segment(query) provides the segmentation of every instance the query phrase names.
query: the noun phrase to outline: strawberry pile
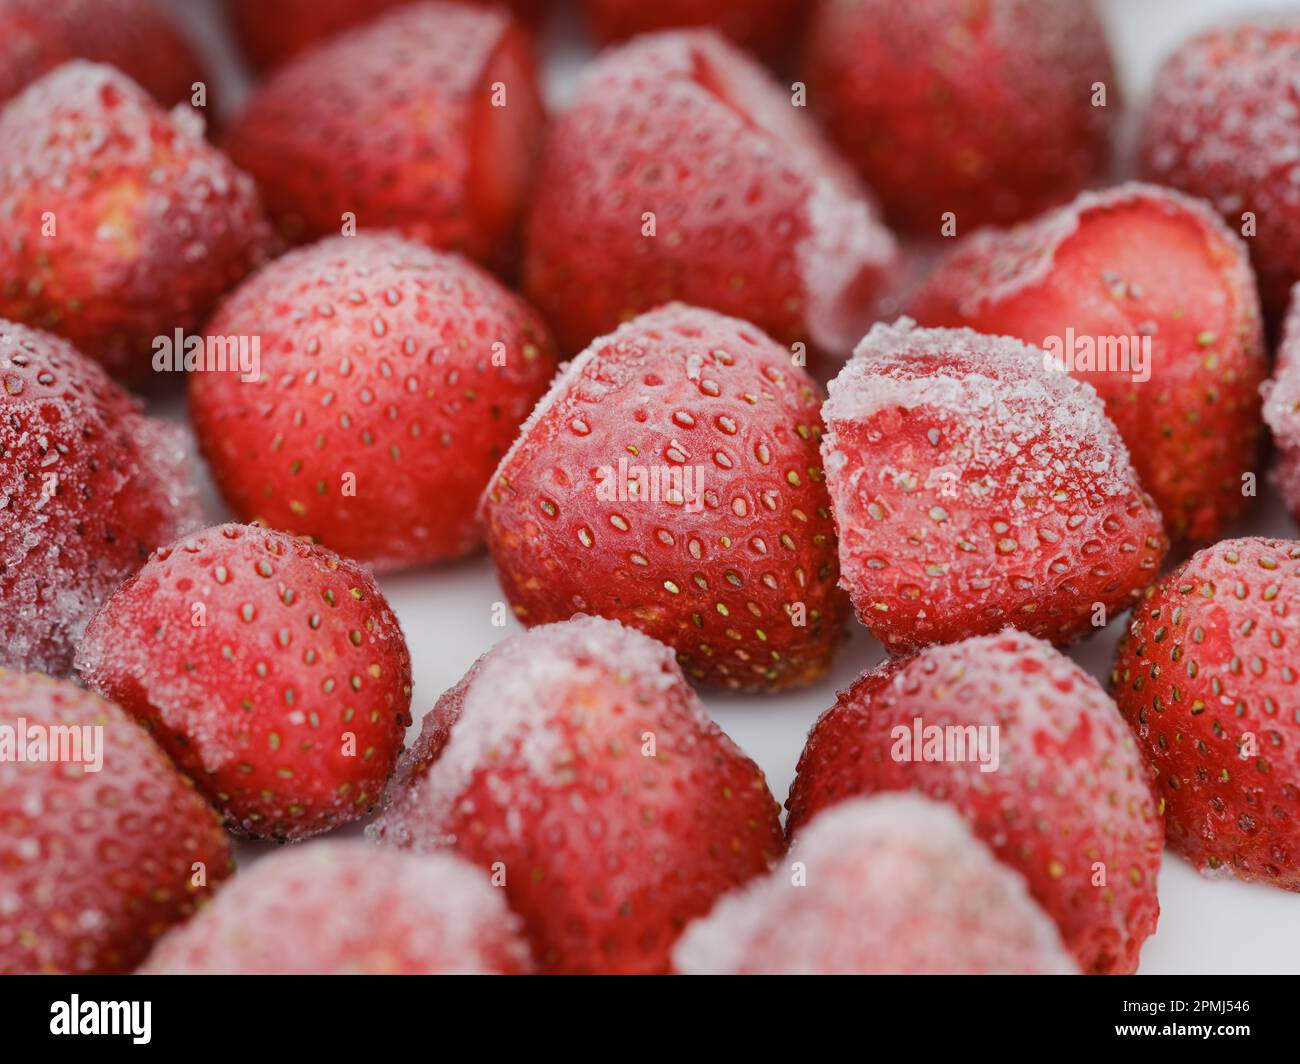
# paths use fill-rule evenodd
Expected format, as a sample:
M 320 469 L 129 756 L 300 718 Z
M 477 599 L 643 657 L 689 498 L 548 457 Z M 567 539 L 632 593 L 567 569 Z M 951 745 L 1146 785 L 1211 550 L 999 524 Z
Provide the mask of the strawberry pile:
M 600 51 L 565 84 L 544 0 L 230 0 L 219 8 L 255 80 L 231 116 L 166 6 L 147 0 L 0 0 L 0 836 L 0 973 L 309 974 L 1129 974 L 1157 929 L 1164 846 L 1200 871 L 1300 894 L 1300 719 L 1296 707 L 1300 540 L 1289 526 L 1241 536 L 1261 494 L 1300 518 L 1300 210 L 1294 188 L 1297 21 L 1259 19 L 1203 32 L 1168 59 L 1137 137 L 1138 181 L 1098 188 L 1122 111 L 1104 25 L 1092 0 L 584 1 L 567 25 Z M 803 710 L 807 741 L 776 741 Z

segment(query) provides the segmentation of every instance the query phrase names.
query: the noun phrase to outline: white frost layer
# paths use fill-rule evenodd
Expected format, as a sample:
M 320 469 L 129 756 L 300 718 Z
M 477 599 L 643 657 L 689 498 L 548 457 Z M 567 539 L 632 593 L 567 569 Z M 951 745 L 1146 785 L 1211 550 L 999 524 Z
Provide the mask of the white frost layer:
M 417 842 L 421 849 L 428 838 L 446 838 L 450 817 L 478 772 L 488 767 L 506 765 L 517 771 L 493 774 L 494 796 L 506 807 L 521 807 L 536 788 L 557 783 L 556 774 L 568 763 L 564 735 L 552 722 L 566 710 L 568 694 L 576 688 L 602 684 L 615 674 L 629 678 L 630 690 L 665 691 L 678 685 L 688 693 L 687 704 L 702 729 L 714 729 L 697 698 L 688 689 L 672 650 L 636 629 L 608 619 L 579 614 L 568 621 L 540 626 L 501 642 L 478 661 L 464 682 L 460 712 L 447 742 L 423 778 L 413 783 L 411 791 L 395 800 L 383 817 L 383 835 L 401 843 Z
M 982 465 L 988 468 L 1020 467 L 1028 482 L 1059 476 L 1069 464 L 1082 462 L 1094 479 L 1092 489 L 1110 497 L 1130 494 L 1135 483 L 1129 453 L 1092 386 L 1046 365 L 1044 351 L 1011 337 L 986 335 L 967 328 L 923 329 L 905 316 L 893 324 L 876 324 L 859 344 L 852 358 L 830 383 L 822 414 L 828 430 L 821 449 L 830 474 L 845 465 L 835 429 L 844 422 L 865 421 L 888 408 L 929 411 L 969 432 Z

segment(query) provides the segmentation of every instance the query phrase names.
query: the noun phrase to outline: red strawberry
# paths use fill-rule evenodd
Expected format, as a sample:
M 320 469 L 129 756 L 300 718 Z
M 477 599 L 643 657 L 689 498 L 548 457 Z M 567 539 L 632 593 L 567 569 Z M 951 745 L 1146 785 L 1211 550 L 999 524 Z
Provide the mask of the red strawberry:
M 147 725 L 161 744 L 225 815 L 229 829 L 248 836 L 299 839 L 360 817 L 374 804 L 395 764 L 409 720 L 411 678 L 409 658 L 399 624 L 370 575 L 360 565 L 278 531 L 231 524 L 205 530 L 154 553 L 144 567 L 112 595 L 91 622 L 77 656 L 77 666 L 90 685 Z
M 385 850 L 354 840 L 317 842 L 292 847 L 265 858 L 232 881 L 198 917 L 164 937 L 141 970 L 143 974 L 196 975 L 232 974 L 249 975 L 522 974 L 531 968 L 528 948 L 519 931 L 520 920 L 508 911 L 503 895 L 492 887 L 486 874 L 448 854 L 420 856 Z
M 205 74 L 188 40 L 171 16 L 167 6 L 155 0 L 0 0 L 0 100 L 9 99 L 34 79 L 66 61 L 79 58 L 111 65 L 132 79 L 166 106 L 190 100 L 195 82 L 205 81 Z
M 308 52 L 258 87 L 222 142 L 234 160 L 256 178 L 268 210 L 286 237 L 296 240 L 345 232 L 349 222 L 366 229 L 391 228 L 436 247 L 459 250 L 499 268 L 508 264 L 523 202 L 540 145 L 544 120 L 531 45 L 525 32 L 503 12 L 442 3 L 424 3 L 401 10 Z
M 709 915 L 691 923 L 673 951 L 674 967 L 681 974 L 1078 974 L 1075 962 L 1063 948 L 1057 928 L 1029 896 L 1021 876 L 998 862 L 950 807 L 916 796 L 898 795 L 845 801 L 818 815 L 801 834 L 782 868 L 722 898 Z
M 1140 138 L 1140 167 L 1145 178 L 1210 200 L 1223 215 L 1229 227 L 1247 236 L 1266 314 L 1275 323 L 1283 314 L 1291 285 L 1300 278 L 1300 203 L 1295 194 L 1294 164 L 1295 126 L 1293 85 L 1300 76 L 1300 16 L 1270 15 L 1212 28 L 1185 42 L 1158 71 Z
M 389 806 L 371 830 L 381 841 L 422 851 L 450 846 L 503 886 L 513 909 L 522 916 L 538 964 L 548 972 L 646 973 L 666 970 L 673 941 L 689 920 L 707 911 L 717 896 L 764 870 L 784 849 L 777 809 L 759 768 L 707 717 L 666 647 L 616 622 L 582 616 L 507 639 L 481 658 L 426 716 L 420 738 L 404 756 Z
M 221 294 L 261 260 L 272 239 L 251 182 L 202 137 L 202 121 L 188 108 L 166 113 L 137 86 L 112 68 L 76 61 L 44 76 L 0 110 L 0 216 L 7 220 L 9 234 L 0 245 L 0 315 L 62 334 L 117 375 L 138 377 L 148 372 L 155 337 L 198 326 Z
M 61 676 L 70 672 L 74 647 L 95 609 L 119 583 L 143 563 L 152 549 L 200 526 L 197 492 L 189 479 L 186 436 L 179 428 L 144 416 L 136 400 L 63 339 L 0 320 L 0 602 L 0 663 Z
M 146 734 L 117 707 L 67 682 L 0 669 L 0 904 L 0 973 L 120 973 L 132 970 L 164 930 L 189 916 L 215 885 L 234 869 L 229 843 L 218 818 Z
M 1272 477 L 1294 520 L 1300 521 L 1300 285 L 1293 287 L 1290 306 L 1284 322 L 1277 351 L 1273 378 L 1262 386 L 1264 419 L 1270 429 L 1279 454 L 1279 460 Z
M 652 5 L 639 0 L 583 0 L 582 9 L 592 32 L 602 42 L 622 40 L 639 34 L 681 27 L 710 26 L 737 43 L 769 59 L 781 59 L 798 38 L 808 7 L 802 0 L 662 0 Z
M 830 136 L 880 197 L 890 221 L 915 232 L 939 235 L 948 212 L 955 213 L 957 232 L 968 232 L 982 224 L 1015 222 L 1071 197 L 1105 168 L 1111 127 L 1120 103 L 1104 30 L 1092 0 L 927 0 L 923 3 L 900 3 L 895 0 L 830 0 L 816 8 L 803 61 L 809 102 L 823 120 Z M 1106 106 L 1093 105 L 1098 83 L 1105 84 Z
M 1300 713 L 1295 708 L 1295 647 L 1300 644 L 1300 542 L 1257 538 L 1226 540 L 1198 553 L 1147 595 L 1118 649 L 1110 689 L 1136 735 L 1164 810 L 1169 846 L 1202 869 L 1300 891 Z
M 688 674 L 703 682 L 739 689 L 772 690 L 809 682 L 826 672 L 849 610 L 837 583 L 836 543 L 817 447 L 821 432 L 818 387 L 781 347 L 745 322 L 677 304 L 643 315 L 594 344 L 561 372 L 492 478 L 483 506 L 488 540 L 504 590 L 518 617 L 528 626 L 562 620 L 577 612 L 595 613 L 634 625 L 674 648 Z
M 895 253 L 891 236 L 876 222 L 864 190 L 820 139 L 813 125 L 755 62 L 708 30 L 651 35 L 602 54 L 583 81 L 574 104 L 551 130 L 526 230 L 526 289 L 556 329 L 562 348 L 572 353 L 634 315 L 676 298 L 752 321 L 784 343 L 801 343 L 843 356 L 871 320 L 870 299 Z
M 265 68 L 278 64 L 323 40 L 366 22 L 408 0 L 246 0 L 227 0 L 232 26 L 241 48 L 254 67 Z M 535 25 L 541 21 L 549 5 L 549 0 L 464 0 L 482 7 L 503 2 L 517 17 Z
M 985 336 L 967 329 L 918 329 L 904 318 L 897 325 L 876 325 L 835 380 L 822 412 L 828 430 L 821 447 L 839 536 L 843 580 L 861 620 L 894 654 L 997 630 L 1008 624 L 1064 645 L 1136 602 L 1143 587 L 1156 578 L 1166 546 L 1158 511 L 1139 484 L 1122 441 L 1092 387 L 1044 365 L 1044 353 L 1010 338 Z
M 1140 944 L 1154 931 L 1159 909 L 1155 892 L 1163 832 L 1140 757 L 1111 700 L 1081 668 L 1046 644 L 1009 629 L 1003 633 L 925 649 L 917 656 L 863 675 L 812 728 L 788 799 L 789 831 L 795 837 L 822 808 L 854 795 L 911 789 L 952 804 L 1002 861 L 1023 873 L 1032 895 L 1058 923 L 1066 944 L 1086 973 L 1131 973 L 1136 969 Z
M 256 274 L 226 300 L 209 324 L 209 335 L 256 338 L 261 350 L 261 377 L 253 383 L 228 370 L 192 374 L 189 406 L 204 451 L 223 494 L 239 516 L 314 537 L 344 554 L 389 569 L 457 557 L 482 543 L 474 508 L 496 465 L 557 367 L 553 345 L 540 319 L 520 299 L 469 263 L 388 234 L 332 239 L 283 256 Z
M 1243 495 L 1243 474 L 1250 472 L 1259 454 L 1259 386 L 1266 368 L 1258 299 L 1245 247 L 1203 204 L 1165 189 L 1131 183 L 1102 193 L 1085 193 L 1071 204 L 1014 230 L 983 230 L 964 240 L 936 270 L 912 304 L 911 313 L 924 325 L 968 325 L 980 332 L 1011 335 L 1070 356 L 1069 367 L 1090 357 L 1086 346 L 1076 350 L 1069 341 L 1083 338 L 1100 352 L 1100 368 L 1073 372 L 1095 387 L 1130 450 L 1141 481 L 1159 505 L 1171 537 L 1204 540 L 1241 515 L 1250 496 Z

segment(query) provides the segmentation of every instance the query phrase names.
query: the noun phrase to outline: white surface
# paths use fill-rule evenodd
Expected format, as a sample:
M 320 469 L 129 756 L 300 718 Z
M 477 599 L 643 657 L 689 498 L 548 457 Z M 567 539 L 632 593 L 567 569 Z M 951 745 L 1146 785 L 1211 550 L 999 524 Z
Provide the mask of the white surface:
M 1143 948 L 1142 973 L 1300 973 L 1300 896 L 1264 886 L 1201 878 L 1186 864 L 1167 852 L 1159 884 L 1161 914 L 1158 932 Z M 412 738 L 418 731 L 420 717 L 492 643 L 519 629 L 512 617 L 504 630 L 491 625 L 492 604 L 503 599 L 488 559 L 481 556 L 457 564 L 383 579 L 381 584 L 402 623 L 412 654 L 415 678 Z M 762 768 L 777 799 L 784 802 L 809 727 L 858 673 L 885 658 L 882 648 L 855 622 L 851 640 L 842 647 L 831 677 L 814 687 L 776 698 L 731 696 L 705 691 L 702 696 L 711 715 Z M 1159 60 L 1185 36 L 1242 7 L 1233 0 L 1102 0 L 1129 108 L 1139 107 Z M 553 32 L 548 84 L 553 101 L 565 99 L 584 46 L 563 26 Z M 1105 684 L 1114 645 L 1127 621 L 1127 615 L 1072 651 L 1072 656 Z M 1264 498 L 1250 521 L 1235 532 L 1296 538 L 1296 529 L 1266 486 Z M 211 36 L 217 25 L 205 3 L 184 4 L 185 14 L 205 30 L 204 49 L 212 54 L 218 71 L 230 74 L 227 45 Z M 238 854 L 242 863 L 255 859 L 266 847 L 242 844 Z M 1300 0 L 1265 2 L 1252 7 L 1300 9 Z M 237 81 L 223 96 L 226 103 L 239 96 Z M 228 518 L 215 504 L 209 511 L 214 521 Z

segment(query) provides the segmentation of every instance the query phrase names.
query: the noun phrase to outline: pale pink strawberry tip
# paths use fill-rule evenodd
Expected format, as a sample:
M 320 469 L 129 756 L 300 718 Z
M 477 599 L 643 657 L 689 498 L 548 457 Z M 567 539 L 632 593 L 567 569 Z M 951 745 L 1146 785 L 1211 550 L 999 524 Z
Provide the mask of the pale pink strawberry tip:
M 692 923 L 674 948 L 674 967 L 683 974 L 1077 974 L 1077 964 L 1065 949 L 1056 926 L 1029 895 L 1022 876 L 997 860 L 950 807 L 917 795 L 893 794 L 848 800 L 823 811 L 806 826 L 784 860 L 768 875 L 722 898 L 708 915 Z
M 416 855 L 375 848 L 359 840 L 314 842 L 270 855 L 239 875 L 192 921 L 163 938 L 140 970 L 142 974 L 198 975 L 337 974 L 523 974 L 533 968 L 519 919 L 508 910 L 502 890 L 492 885 L 487 874 L 451 854 Z

